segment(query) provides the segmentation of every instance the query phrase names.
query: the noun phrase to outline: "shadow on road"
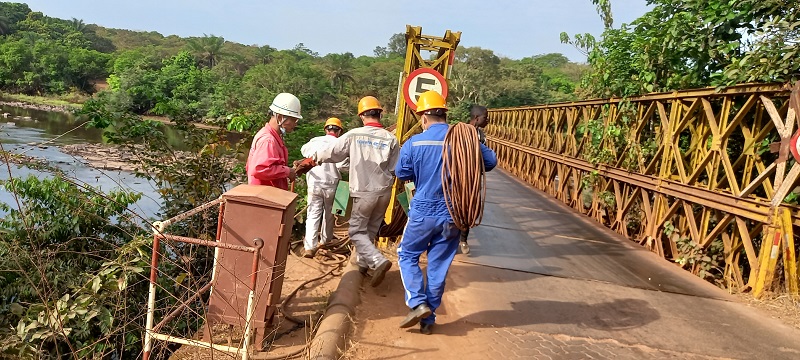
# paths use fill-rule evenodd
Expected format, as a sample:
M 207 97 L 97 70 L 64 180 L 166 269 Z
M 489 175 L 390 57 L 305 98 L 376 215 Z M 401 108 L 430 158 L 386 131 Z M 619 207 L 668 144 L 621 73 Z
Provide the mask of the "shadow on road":
M 435 332 L 439 334 L 451 336 L 464 336 L 474 329 L 481 328 L 516 327 L 539 324 L 552 324 L 575 325 L 579 327 L 605 331 L 615 331 L 626 330 L 640 327 L 660 319 L 660 313 L 646 301 L 638 299 L 618 299 L 613 301 L 593 304 L 582 302 L 568 302 L 544 300 L 529 300 L 512 303 L 512 310 L 489 310 L 467 315 L 455 321 L 438 325 Z

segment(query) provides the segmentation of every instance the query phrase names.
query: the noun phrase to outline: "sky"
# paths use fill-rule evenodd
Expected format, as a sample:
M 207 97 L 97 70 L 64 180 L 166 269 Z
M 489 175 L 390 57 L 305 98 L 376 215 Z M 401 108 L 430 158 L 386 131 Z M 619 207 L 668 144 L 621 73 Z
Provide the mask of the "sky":
M 560 43 L 560 32 L 571 34 L 590 33 L 598 37 L 603 32 L 603 24 L 591 0 L 441 0 L 437 1 L 293 0 L 63 0 L 9 0 L 27 3 L 33 11 L 40 11 L 51 17 L 82 19 L 85 23 L 114 28 L 158 32 L 164 35 L 199 36 L 210 34 L 248 45 L 269 45 L 278 49 L 289 49 L 300 43 L 320 54 L 352 52 L 355 56 L 372 55 L 375 46 L 385 46 L 393 33 L 405 32 L 406 24 L 422 27 L 422 34 L 442 36 L 446 30 L 463 32 L 460 45 L 469 47 L 476 46 L 493 50 L 497 54 L 515 59 L 554 52 L 564 54 L 573 61 L 585 62 L 585 57 L 570 45 Z M 615 27 L 630 22 L 648 11 L 646 0 L 611 0 Z

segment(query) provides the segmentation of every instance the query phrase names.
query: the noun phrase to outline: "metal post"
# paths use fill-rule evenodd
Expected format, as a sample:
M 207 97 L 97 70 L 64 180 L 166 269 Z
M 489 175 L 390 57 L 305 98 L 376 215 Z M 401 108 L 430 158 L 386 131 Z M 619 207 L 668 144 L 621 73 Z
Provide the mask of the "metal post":
M 244 336 L 242 360 L 249 360 L 249 349 L 253 327 L 252 322 L 253 310 L 254 312 L 255 293 L 257 284 L 257 280 L 259 268 L 259 259 L 261 250 L 264 244 L 263 240 L 257 237 L 254 241 L 256 250 L 253 256 L 250 290 L 248 298 Z
M 151 265 L 151 269 L 149 290 L 148 299 L 148 308 L 147 312 L 146 323 L 143 360 L 149 360 L 150 355 L 152 348 L 152 342 L 153 340 L 152 335 L 154 319 L 154 313 L 156 290 L 157 269 L 159 253 L 158 252 L 160 244 L 160 238 L 157 233 L 154 235 Z
M 225 201 L 220 204 L 218 219 L 218 225 L 216 237 L 216 242 L 219 242 L 221 238 L 225 205 Z M 214 260 L 212 268 L 211 284 L 213 284 L 215 280 L 216 276 L 217 259 L 218 259 L 220 248 L 215 246 L 214 255 Z M 212 288 L 209 294 L 213 293 L 213 286 Z
M 401 104 L 400 105 L 402 88 L 403 78 L 404 73 L 401 71 L 399 74 L 398 85 L 394 114 L 397 115 L 398 113 L 398 109 L 400 108 Z

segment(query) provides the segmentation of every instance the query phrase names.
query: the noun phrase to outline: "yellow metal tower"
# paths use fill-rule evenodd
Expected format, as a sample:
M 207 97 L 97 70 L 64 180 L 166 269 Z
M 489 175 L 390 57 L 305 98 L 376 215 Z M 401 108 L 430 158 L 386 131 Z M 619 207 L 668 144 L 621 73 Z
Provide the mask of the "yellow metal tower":
M 421 27 L 407 25 L 406 36 L 407 45 L 405 61 L 401 84 L 404 84 L 408 76 L 417 69 L 426 68 L 433 69 L 447 79 L 449 75 L 457 47 L 461 36 L 461 32 L 452 32 L 448 29 L 442 37 L 423 35 Z M 405 224 L 406 218 L 396 199 L 398 194 L 402 193 L 403 185 L 401 181 L 395 180 L 390 204 L 394 204 L 387 209 L 385 220 L 388 225 L 385 229 L 381 231 L 380 246 L 386 246 L 391 238 L 395 238 L 401 235 Z M 420 132 L 420 125 L 418 116 L 414 113 L 402 94 L 398 96 L 398 114 L 395 133 L 401 145 L 413 135 Z M 407 91 L 401 87 L 400 92 Z

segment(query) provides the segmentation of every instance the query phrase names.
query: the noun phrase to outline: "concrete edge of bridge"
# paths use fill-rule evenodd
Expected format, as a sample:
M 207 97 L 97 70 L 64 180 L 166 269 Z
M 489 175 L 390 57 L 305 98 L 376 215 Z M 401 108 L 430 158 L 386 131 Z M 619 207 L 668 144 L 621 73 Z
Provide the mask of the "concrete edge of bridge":
M 320 360 L 339 360 L 346 349 L 346 340 L 354 323 L 355 308 L 360 302 L 360 289 L 363 277 L 356 265 L 348 261 L 336 290 L 331 296 L 322 319 L 309 347 L 309 359 Z

